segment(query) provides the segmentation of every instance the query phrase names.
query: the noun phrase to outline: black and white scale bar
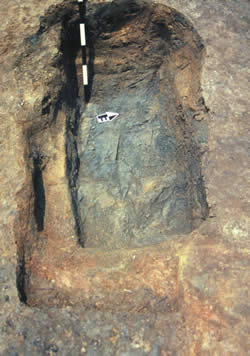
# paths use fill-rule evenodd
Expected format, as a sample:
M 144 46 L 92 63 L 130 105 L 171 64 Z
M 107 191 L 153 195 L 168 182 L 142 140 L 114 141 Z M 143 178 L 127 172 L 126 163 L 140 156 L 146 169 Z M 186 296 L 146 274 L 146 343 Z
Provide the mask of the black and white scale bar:
M 82 23 L 80 25 L 80 34 L 81 42 L 81 46 L 86 46 L 86 38 L 85 29 L 85 25 L 86 24 Z
M 80 33 L 81 45 L 82 47 L 86 46 L 86 40 L 85 25 L 86 24 L 82 23 L 80 25 Z M 83 84 L 84 86 L 88 85 L 88 74 L 87 65 L 85 64 L 82 65 Z M 82 0 L 78 0 L 78 2 L 85 2 Z M 87 58 L 84 58 L 84 62 L 85 60 Z
M 83 85 L 88 85 L 88 78 L 87 65 L 82 65 L 83 80 Z

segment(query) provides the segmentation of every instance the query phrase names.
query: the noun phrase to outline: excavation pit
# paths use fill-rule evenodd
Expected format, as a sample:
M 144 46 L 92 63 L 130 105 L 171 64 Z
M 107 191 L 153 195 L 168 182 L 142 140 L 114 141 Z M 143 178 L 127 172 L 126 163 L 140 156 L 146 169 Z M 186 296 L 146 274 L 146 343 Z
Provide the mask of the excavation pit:
M 193 27 L 181 14 L 165 6 L 136 1 L 116 1 L 112 3 L 87 5 L 86 13 L 87 41 L 86 59 L 89 71 L 89 86 L 83 92 L 81 66 L 82 57 L 79 37 L 79 20 L 64 16 L 61 45 L 63 70 L 66 79 L 65 86 L 58 89 L 60 111 L 48 130 L 36 131 L 30 140 L 30 147 L 40 147 L 40 156 L 45 157 L 47 162 L 33 168 L 33 186 L 35 198 L 35 214 L 30 236 L 20 248 L 23 252 L 19 281 L 23 281 L 20 288 L 29 305 L 52 305 L 83 304 L 89 307 L 107 308 L 136 309 L 141 300 L 168 297 L 164 308 L 168 311 L 176 308 L 178 297 L 178 263 L 170 241 L 190 234 L 207 218 L 208 210 L 202 174 L 201 158 L 206 149 L 207 133 L 206 119 L 207 109 L 201 94 L 200 81 L 203 51 L 202 41 Z M 100 124 L 96 120 L 97 115 L 106 111 L 118 112 L 120 116 L 112 122 Z M 37 223 L 38 202 L 40 183 L 43 182 L 43 220 Z M 173 286 L 162 285 L 166 278 L 173 281 Z M 122 295 L 123 301 L 122 308 L 118 302 Z M 135 274 L 140 281 L 135 283 Z
M 98 11 L 93 20 L 89 19 L 89 36 L 94 59 L 90 69 L 91 81 L 91 96 L 81 118 L 78 136 L 79 171 L 76 183 L 77 191 L 77 203 L 84 231 L 80 239 L 84 247 L 100 247 L 115 248 L 147 245 L 163 241 L 177 234 L 189 233 L 205 219 L 207 214 L 207 207 L 201 169 L 201 152 L 200 143 L 206 142 L 206 132 L 202 123 L 198 123 L 194 118 L 198 111 L 205 111 L 200 93 L 199 83 L 202 49 L 200 40 L 192 28 L 180 14 L 160 5 L 151 8 L 142 3 L 124 2 L 109 5 Z M 101 125 L 95 121 L 96 114 L 112 110 L 121 114 L 115 121 Z M 92 26 L 97 23 L 98 33 Z

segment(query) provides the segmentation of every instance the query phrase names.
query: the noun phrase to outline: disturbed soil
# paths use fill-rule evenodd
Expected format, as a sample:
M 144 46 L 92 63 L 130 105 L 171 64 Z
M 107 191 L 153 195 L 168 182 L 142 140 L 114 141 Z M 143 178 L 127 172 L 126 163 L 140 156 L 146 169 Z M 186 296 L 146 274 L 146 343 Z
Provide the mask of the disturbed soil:
M 90 1 L 84 6 L 72 1 L 49 0 L 42 2 L 26 1 L 24 5 L 11 1 L 1 5 L 2 18 L 0 50 L 1 70 L 1 200 L 0 221 L 1 274 L 0 355 L 237 355 L 247 355 L 249 348 L 249 256 L 247 170 L 247 75 L 249 47 L 249 5 L 246 0 L 237 5 L 232 0 L 225 3 L 177 0 L 150 2 L 125 0 L 108 3 Z M 85 19 L 87 31 L 87 47 L 81 51 L 79 35 L 80 12 Z M 119 112 L 119 117 L 111 122 L 99 124 L 95 116 L 106 111 Z M 82 87 L 82 60 L 87 61 L 90 85 Z

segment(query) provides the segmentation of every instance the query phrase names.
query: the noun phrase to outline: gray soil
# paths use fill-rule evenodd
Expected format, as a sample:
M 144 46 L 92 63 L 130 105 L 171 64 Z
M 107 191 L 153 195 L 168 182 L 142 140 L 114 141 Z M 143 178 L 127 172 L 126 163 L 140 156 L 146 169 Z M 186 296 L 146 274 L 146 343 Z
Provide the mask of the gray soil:
M 80 240 L 87 247 L 98 247 L 119 248 L 125 246 L 141 246 L 166 240 L 176 234 L 189 233 L 207 217 L 207 206 L 201 170 L 201 146 L 206 144 L 207 131 L 204 123 L 193 120 L 197 110 L 206 111 L 203 100 L 198 90 L 194 97 L 197 107 L 183 107 L 176 95 L 174 80 L 177 73 L 197 59 L 201 61 L 203 45 L 198 35 L 190 24 L 178 13 L 163 7 L 151 9 L 142 2 L 127 2 L 121 1 L 110 5 L 100 6 L 88 19 L 90 50 L 89 71 L 91 86 L 87 104 L 80 119 L 78 138 L 79 172 L 75 182 L 78 190 L 77 202 L 82 228 Z M 106 111 L 113 111 L 121 114 L 115 121 L 101 124 L 96 122 L 95 116 Z M 189 59 L 174 67 L 172 52 L 184 57 L 189 50 Z M 199 65 L 191 78 L 194 82 L 199 80 Z

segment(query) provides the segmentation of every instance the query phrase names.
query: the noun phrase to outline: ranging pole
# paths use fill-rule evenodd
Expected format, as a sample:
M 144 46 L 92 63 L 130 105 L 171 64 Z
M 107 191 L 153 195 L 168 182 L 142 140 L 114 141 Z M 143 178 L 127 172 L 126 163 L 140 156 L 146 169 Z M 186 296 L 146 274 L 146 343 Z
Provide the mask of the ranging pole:
M 83 85 L 88 85 L 88 78 L 87 65 L 82 65 L 83 80 Z
M 83 23 L 84 24 L 80 24 L 80 34 L 81 42 L 81 46 L 86 46 L 86 41 L 85 28 L 85 24 Z
M 83 86 L 88 85 L 88 74 L 86 61 L 86 51 L 84 47 L 83 49 L 82 48 L 84 54 L 83 57 L 83 63 L 82 67 L 83 79 Z M 85 25 L 84 23 L 80 23 L 80 32 L 81 46 L 83 47 L 87 46 L 86 45 L 86 40 Z M 78 0 L 79 3 L 84 2 L 83 0 Z M 80 17 L 81 15 L 81 10 L 80 12 Z M 81 21 L 83 20 L 81 17 Z

